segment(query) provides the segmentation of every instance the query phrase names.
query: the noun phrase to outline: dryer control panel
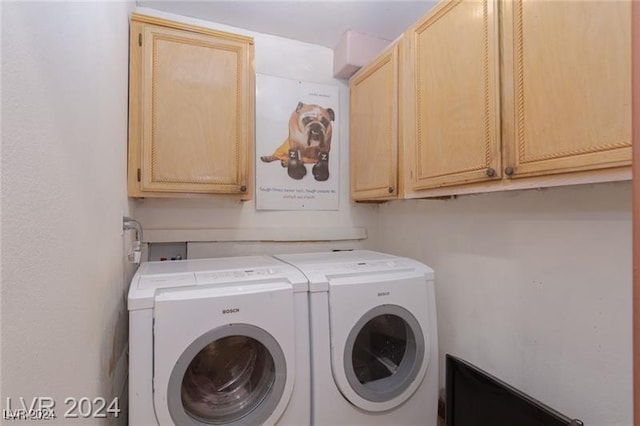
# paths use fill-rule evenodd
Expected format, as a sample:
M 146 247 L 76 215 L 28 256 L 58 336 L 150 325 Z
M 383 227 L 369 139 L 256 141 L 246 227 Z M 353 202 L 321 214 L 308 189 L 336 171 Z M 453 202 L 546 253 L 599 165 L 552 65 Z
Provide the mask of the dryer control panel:
M 427 280 L 433 280 L 433 270 L 423 264 L 412 259 L 364 250 L 357 250 L 349 252 L 314 253 L 287 255 L 279 255 L 275 257 L 298 267 L 309 279 L 309 290 L 313 292 L 328 291 L 330 281 L 340 277 L 376 274 L 388 275 L 402 273 L 411 273 L 424 275 Z
M 305 268 L 305 271 L 311 271 L 315 273 L 320 273 L 334 275 L 354 273 L 354 272 L 359 273 L 390 271 L 394 271 L 408 269 L 415 269 L 413 262 L 403 259 L 398 260 L 384 261 L 354 262 L 335 264 L 312 266 Z

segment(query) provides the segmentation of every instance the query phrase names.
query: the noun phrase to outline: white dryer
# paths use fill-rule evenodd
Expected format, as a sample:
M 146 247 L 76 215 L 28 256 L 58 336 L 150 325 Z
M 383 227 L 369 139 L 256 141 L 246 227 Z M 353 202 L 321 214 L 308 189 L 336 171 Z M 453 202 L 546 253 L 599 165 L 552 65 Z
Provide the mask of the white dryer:
M 275 256 L 297 267 L 309 278 L 312 382 L 312 425 L 408 425 L 435 426 L 437 422 L 438 376 L 438 347 L 434 290 L 434 273 L 430 268 L 413 260 L 370 251 L 341 252 L 285 255 Z
M 296 269 L 268 256 L 227 258 L 143 263 L 133 278 L 129 291 L 130 337 L 129 423 L 136 426 L 157 425 L 304 425 L 310 422 L 308 306 L 307 279 Z

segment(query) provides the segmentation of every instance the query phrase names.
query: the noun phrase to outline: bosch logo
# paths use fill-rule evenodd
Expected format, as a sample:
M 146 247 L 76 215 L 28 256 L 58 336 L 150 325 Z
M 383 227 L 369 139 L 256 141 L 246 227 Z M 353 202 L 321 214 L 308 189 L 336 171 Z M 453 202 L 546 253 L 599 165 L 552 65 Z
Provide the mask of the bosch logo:
M 377 294 L 380 298 L 380 296 L 386 296 L 390 295 L 390 292 L 380 292 Z
M 239 308 L 233 308 L 229 309 L 226 309 L 222 310 L 222 313 L 225 314 L 230 314 L 239 312 Z

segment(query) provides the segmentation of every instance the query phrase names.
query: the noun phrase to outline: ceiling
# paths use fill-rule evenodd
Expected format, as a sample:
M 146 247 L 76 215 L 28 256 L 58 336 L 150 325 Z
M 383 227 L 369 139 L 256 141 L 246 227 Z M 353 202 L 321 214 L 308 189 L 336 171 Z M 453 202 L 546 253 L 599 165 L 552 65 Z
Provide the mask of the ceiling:
M 152 0 L 139 0 L 137 5 L 154 9 L 237 27 L 257 32 L 285 37 L 331 48 L 335 48 L 344 32 L 350 30 L 391 41 L 399 36 L 406 28 L 437 3 L 436 1 L 364 1 L 317 1 L 310 0 L 288 1 L 248 1 L 242 0 L 230 1 L 212 0 L 208 1 Z

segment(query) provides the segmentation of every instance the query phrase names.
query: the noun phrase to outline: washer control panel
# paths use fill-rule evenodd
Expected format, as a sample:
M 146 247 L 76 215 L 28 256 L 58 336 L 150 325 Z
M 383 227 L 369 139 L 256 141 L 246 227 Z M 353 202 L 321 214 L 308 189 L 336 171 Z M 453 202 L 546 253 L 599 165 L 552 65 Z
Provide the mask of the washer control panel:
M 166 274 L 162 275 L 156 275 L 142 276 L 138 283 L 138 289 L 152 289 L 160 287 L 179 287 L 195 285 L 196 281 L 193 274 Z
M 276 277 L 280 275 L 285 271 L 281 268 L 275 267 L 271 267 L 267 268 L 262 268 L 239 270 L 233 270 L 195 273 L 198 284 L 206 283 L 227 282 L 231 282 L 250 279 L 255 279 L 272 277 Z

